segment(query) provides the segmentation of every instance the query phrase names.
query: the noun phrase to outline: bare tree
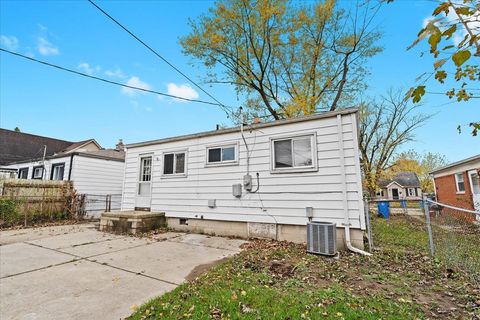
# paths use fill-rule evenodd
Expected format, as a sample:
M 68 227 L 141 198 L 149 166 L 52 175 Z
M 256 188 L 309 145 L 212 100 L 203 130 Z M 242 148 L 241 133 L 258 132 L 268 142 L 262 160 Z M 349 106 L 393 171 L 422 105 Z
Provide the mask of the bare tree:
M 315 112 L 333 110 L 352 104 L 352 100 L 366 88 L 365 77 L 365 61 L 382 50 L 375 44 L 381 35 L 372 25 L 372 21 L 379 8 L 376 1 L 374 6 L 368 1 L 358 1 L 349 12 L 339 7 L 335 0 L 328 0 L 302 4 L 286 0 L 218 0 L 209 12 L 190 22 L 191 30 L 189 34 L 181 39 L 184 53 L 193 57 L 202 62 L 211 71 L 207 78 L 210 83 L 222 83 L 233 84 L 239 94 L 245 95 L 246 111 L 252 115 L 278 119 L 311 114 Z
M 374 196 L 376 191 L 378 182 L 384 171 L 388 168 L 395 153 L 399 147 L 407 142 L 414 140 L 414 131 L 425 123 L 432 116 L 423 114 L 418 112 L 419 105 L 412 106 L 408 99 L 403 92 L 390 90 L 386 96 L 381 97 L 380 101 L 375 100 L 368 103 L 362 103 L 360 110 L 360 131 L 359 144 L 361 156 L 361 163 L 364 174 L 365 189 L 369 192 L 370 196 Z

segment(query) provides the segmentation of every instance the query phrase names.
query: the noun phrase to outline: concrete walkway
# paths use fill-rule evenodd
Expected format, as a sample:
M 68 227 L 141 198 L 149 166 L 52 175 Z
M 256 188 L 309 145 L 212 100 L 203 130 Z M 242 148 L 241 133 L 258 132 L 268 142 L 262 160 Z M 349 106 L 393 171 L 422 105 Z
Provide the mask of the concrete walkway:
M 139 305 L 154 297 L 173 289 L 203 266 L 238 252 L 243 241 L 200 235 L 177 233 L 165 233 L 157 235 L 152 239 L 140 238 L 108 234 L 97 231 L 92 224 L 85 224 L 6 231 L 0 232 L 0 319 L 120 319 L 130 314 L 132 305 Z

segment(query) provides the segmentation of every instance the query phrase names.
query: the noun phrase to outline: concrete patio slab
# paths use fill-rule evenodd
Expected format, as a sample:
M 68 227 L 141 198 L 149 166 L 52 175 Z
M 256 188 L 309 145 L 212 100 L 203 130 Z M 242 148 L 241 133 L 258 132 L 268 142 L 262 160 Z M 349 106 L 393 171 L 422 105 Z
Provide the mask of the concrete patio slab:
M 40 246 L 58 250 L 58 249 L 75 247 L 107 241 L 115 239 L 122 239 L 127 236 L 123 236 L 112 234 L 99 232 L 93 229 L 93 230 L 86 229 L 82 231 L 70 234 L 66 234 L 56 235 L 36 240 L 28 241 L 26 242 Z
M 8 244 L 0 245 L 0 319 L 118 319 L 131 313 L 130 307 L 135 304 L 139 305 L 174 288 L 179 284 L 197 275 L 208 266 L 218 260 L 240 251 L 240 246 L 244 241 L 217 237 L 169 232 L 150 235 L 144 238 L 107 234 L 95 230 L 90 227 L 80 227 L 76 225 L 71 228 L 67 226 L 52 229 L 22 230 L 21 234 L 9 232 L 0 232 L 0 238 L 8 240 Z
M 55 235 L 66 234 L 71 234 L 76 232 L 80 232 L 86 230 L 95 230 L 95 225 L 92 223 L 86 223 L 84 224 L 66 225 L 46 227 L 33 228 L 17 229 L 1 231 L 0 234 L 0 245 L 9 244 L 18 242 L 29 241 L 38 239 L 47 238 Z
M 131 312 L 130 307 L 135 304 L 139 305 L 154 297 L 162 294 L 173 289 L 175 286 L 164 282 L 158 281 L 84 260 L 76 262 L 0 280 L 0 309 L 2 319 L 118 319 L 128 316 Z
M 239 246 L 245 242 L 244 240 L 236 239 L 229 239 L 221 237 L 211 236 L 207 236 L 199 234 L 185 234 L 171 241 L 184 243 L 194 245 L 198 245 L 216 248 L 237 251 Z
M 189 274 L 196 266 L 209 263 L 223 258 L 234 253 L 234 251 L 184 243 L 167 241 L 163 242 L 152 243 L 146 246 L 139 248 L 134 248 L 115 253 L 108 254 L 96 257 L 95 260 L 101 263 L 112 265 L 137 273 L 139 273 L 163 280 L 172 282 L 178 284 L 182 283 Z
M 0 278 L 22 273 L 29 271 L 47 267 L 53 265 L 70 261 L 74 259 L 74 257 L 68 254 L 56 252 L 51 250 L 23 243 L 16 243 L 9 245 L 4 245 L 0 246 Z

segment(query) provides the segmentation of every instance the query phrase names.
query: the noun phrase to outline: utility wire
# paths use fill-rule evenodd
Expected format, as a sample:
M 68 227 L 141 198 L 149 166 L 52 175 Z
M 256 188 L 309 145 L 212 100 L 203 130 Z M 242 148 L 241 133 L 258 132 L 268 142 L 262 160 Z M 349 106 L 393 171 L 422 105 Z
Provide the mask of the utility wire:
M 199 85 L 187 75 L 181 71 L 155 50 L 142 40 L 136 35 L 104 10 L 93 1 L 91 0 L 86 0 L 91 4 L 107 17 L 111 20 L 131 36 L 139 42 L 155 55 L 167 64 L 185 78 L 200 90 L 203 92 L 217 103 L 227 115 L 229 118 L 229 112 L 232 113 L 234 112 L 229 108 L 223 104 Z
M 2 48 L 0 48 L 0 51 L 29 60 L 35 62 L 51 67 L 64 71 L 82 76 L 104 82 L 127 88 L 155 94 L 168 97 L 191 102 L 195 102 L 205 104 L 217 106 L 224 106 L 220 104 L 212 102 L 195 99 L 191 99 L 173 95 L 139 87 L 132 86 L 103 78 L 98 77 L 67 68 L 44 61 L 40 60 L 18 53 Z

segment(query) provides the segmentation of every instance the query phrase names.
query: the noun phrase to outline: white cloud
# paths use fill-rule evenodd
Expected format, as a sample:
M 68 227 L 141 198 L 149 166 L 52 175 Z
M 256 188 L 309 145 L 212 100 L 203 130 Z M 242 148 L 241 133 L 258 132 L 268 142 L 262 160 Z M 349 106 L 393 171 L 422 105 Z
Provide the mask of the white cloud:
M 200 96 L 199 95 L 194 89 L 187 84 L 177 85 L 174 83 L 168 83 L 167 88 L 167 90 L 168 94 L 180 97 L 187 99 L 196 99 Z M 183 100 L 175 99 L 179 101 L 185 101 Z
M 59 53 L 59 49 L 52 44 L 44 37 L 38 37 L 37 40 L 37 49 L 40 54 L 45 56 L 54 55 L 58 55 Z
M 103 73 L 106 75 L 110 77 L 122 79 L 128 78 L 127 77 L 122 71 L 120 68 L 116 68 L 115 70 L 107 70 Z
M 140 80 L 140 78 L 135 76 L 133 76 L 126 82 L 126 86 L 127 85 L 144 89 L 148 90 L 152 89 L 150 85 Z M 131 96 L 133 96 L 140 91 L 131 88 L 123 87 L 122 86 L 121 92 L 125 94 Z
M 16 50 L 18 47 L 19 42 L 17 38 L 14 36 L 9 36 L 1 35 L 0 38 L 0 42 L 1 46 L 11 51 L 16 51 Z
M 87 63 L 83 62 L 85 63 L 81 63 L 76 67 L 85 73 L 90 75 L 94 73 L 94 69 Z

